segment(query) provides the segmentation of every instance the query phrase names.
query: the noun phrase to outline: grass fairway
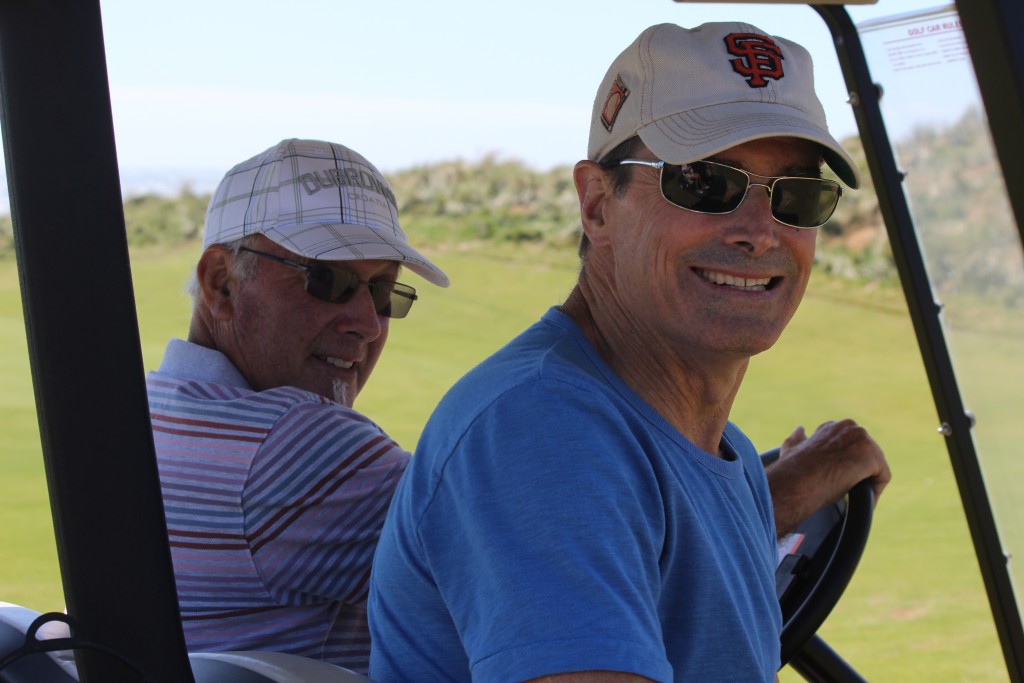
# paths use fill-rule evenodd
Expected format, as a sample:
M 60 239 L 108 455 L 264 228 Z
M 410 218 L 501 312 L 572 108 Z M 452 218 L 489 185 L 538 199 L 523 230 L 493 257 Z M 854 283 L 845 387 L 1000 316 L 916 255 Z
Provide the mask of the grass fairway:
M 754 359 L 733 416 L 762 449 L 776 445 L 799 423 L 810 429 L 827 419 L 851 416 L 868 427 L 886 450 L 896 477 L 876 511 L 871 543 L 847 594 L 822 631 L 825 638 L 870 681 L 1004 681 L 1007 677 L 943 442 L 936 432 L 936 417 L 909 322 L 899 292 L 872 292 L 816 277 L 801 310 L 776 348 Z M 575 258 L 520 251 L 503 255 L 447 252 L 433 254 L 455 283 L 446 291 L 415 281 L 422 296 L 409 318 L 392 323 L 390 342 L 371 383 L 356 405 L 412 450 L 421 427 L 442 393 L 465 371 L 565 297 L 575 276 Z M 40 610 L 60 609 L 62 601 L 39 447 L 16 276 L 12 263 L 0 263 L 0 427 L 4 436 L 0 486 L 0 599 L 25 604 Z M 143 355 L 149 369 L 158 363 L 166 338 L 186 334 L 190 303 L 179 292 L 198 247 L 165 254 L 140 253 L 133 256 Z M 783 671 L 783 681 L 802 679 Z
M 797 421 L 809 430 L 828 419 L 849 415 L 868 428 L 886 451 L 895 478 L 877 506 L 870 541 L 858 571 L 839 605 L 820 634 L 870 681 L 1005 681 L 1007 676 L 944 443 L 937 433 L 937 418 L 903 298 L 898 292 L 853 292 L 841 284 L 814 279 L 802 307 L 777 346 L 753 361 L 733 415 L 761 447 L 782 440 Z M 791 672 L 782 680 L 804 680 Z

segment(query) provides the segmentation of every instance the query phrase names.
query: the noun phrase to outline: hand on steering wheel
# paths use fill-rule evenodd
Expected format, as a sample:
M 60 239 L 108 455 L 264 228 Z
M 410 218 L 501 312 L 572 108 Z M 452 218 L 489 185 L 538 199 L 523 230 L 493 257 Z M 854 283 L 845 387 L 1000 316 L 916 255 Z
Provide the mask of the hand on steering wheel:
M 815 633 L 838 602 L 858 565 L 869 535 L 874 503 L 874 494 L 869 481 L 863 481 L 853 487 L 842 500 L 817 512 L 798 526 L 795 533 L 808 535 L 800 545 L 805 552 L 800 557 L 787 557 L 776 570 L 776 579 L 783 619 L 783 626 L 780 641 L 782 666 L 786 665 Z M 763 461 L 769 461 L 774 453 L 770 452 L 762 456 Z

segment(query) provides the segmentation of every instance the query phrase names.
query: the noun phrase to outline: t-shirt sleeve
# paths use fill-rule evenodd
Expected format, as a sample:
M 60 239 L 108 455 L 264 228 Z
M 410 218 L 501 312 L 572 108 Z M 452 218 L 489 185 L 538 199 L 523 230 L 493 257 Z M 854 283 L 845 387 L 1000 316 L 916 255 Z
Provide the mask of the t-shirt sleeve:
M 419 539 L 444 601 L 464 641 L 474 681 L 523 680 L 547 674 L 585 669 L 630 671 L 659 681 L 672 679 L 664 650 L 657 609 L 659 588 L 658 565 L 666 526 L 657 481 L 639 445 L 631 440 L 625 418 L 597 393 L 550 380 L 515 388 L 489 407 L 458 439 L 418 524 Z M 421 447 L 431 448 L 429 434 Z
M 246 534 L 255 567 L 271 595 L 282 604 L 307 604 L 321 599 L 357 603 L 366 601 L 371 561 L 389 503 L 410 456 L 372 422 L 355 411 L 334 405 L 306 403 L 293 406 L 275 425 L 254 460 L 243 496 Z

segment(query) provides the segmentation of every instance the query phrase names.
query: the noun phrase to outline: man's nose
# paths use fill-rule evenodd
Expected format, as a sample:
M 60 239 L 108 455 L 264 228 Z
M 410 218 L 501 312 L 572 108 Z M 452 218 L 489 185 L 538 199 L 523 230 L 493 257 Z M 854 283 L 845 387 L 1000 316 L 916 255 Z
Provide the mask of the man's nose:
M 377 312 L 370 288 L 366 283 L 360 283 L 356 291 L 348 301 L 341 305 L 344 309 L 343 314 L 339 315 L 336 324 L 338 331 L 344 334 L 351 334 L 359 337 L 365 341 L 372 341 L 381 335 L 383 329 L 381 319 Z
M 780 245 L 779 229 L 783 226 L 772 217 L 769 185 L 751 182 L 743 202 L 731 215 L 735 219 L 728 233 L 729 242 L 747 250 L 752 256 L 758 256 Z

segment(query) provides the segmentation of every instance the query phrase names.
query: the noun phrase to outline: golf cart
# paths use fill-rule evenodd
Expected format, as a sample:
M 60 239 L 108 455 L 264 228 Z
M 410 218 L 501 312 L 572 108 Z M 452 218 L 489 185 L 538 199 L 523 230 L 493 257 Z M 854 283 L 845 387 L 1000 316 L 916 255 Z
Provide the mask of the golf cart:
M 161 681 L 360 680 L 332 666 L 265 653 L 188 656 L 181 627 L 150 430 L 114 138 L 99 2 L 95 0 L 0 1 L 0 102 L 9 189 L 37 409 L 68 614 L 36 615 L 13 607 L 0 638 L 0 681 Z M 978 236 L 1001 246 L 1002 261 L 969 260 L 948 237 L 932 242 L 907 199 L 906 179 L 889 138 L 883 102 L 896 94 L 892 85 L 877 86 L 865 47 L 867 32 L 855 25 L 844 5 L 824 3 L 815 7 L 833 37 L 938 416 L 937 428 L 945 440 L 1010 680 L 1024 681 L 1024 633 L 1007 552 L 1021 541 L 1013 526 L 1014 478 L 1003 475 L 1012 425 L 990 428 L 1006 411 L 983 412 L 980 407 L 1012 405 L 1012 382 L 973 387 L 974 414 L 965 408 L 965 385 L 948 342 L 958 329 L 950 321 L 979 298 L 999 292 L 1007 315 L 1019 315 L 1024 214 L 1024 170 L 1014 163 L 1024 145 L 1019 129 L 1024 119 L 1024 55 L 1010 28 L 1024 25 L 1024 11 L 1016 0 L 960 0 L 955 8 L 996 156 L 1009 213 L 1006 225 L 987 225 Z M 861 680 L 855 670 L 815 635 L 854 572 L 870 526 L 871 501 L 854 488 L 847 500 L 821 513 L 800 530 L 804 540 L 781 558 L 779 581 L 787 622 L 783 648 L 785 660 L 809 681 Z M 964 264 L 995 279 L 982 287 L 957 279 L 957 267 Z M 68 349 L 69 330 L 102 330 L 102 334 L 75 334 L 73 354 Z M 904 37 L 916 46 L 930 35 L 929 22 L 921 33 Z M 989 482 L 999 480 L 998 492 L 988 488 L 982 466 L 983 446 Z M 79 387 L 90 387 L 90 402 L 79 399 Z M 61 201 L 53 201 L 54 183 L 61 184 Z M 60 633 L 55 640 L 42 640 L 49 629 Z M 983 442 L 993 433 L 1005 443 Z

